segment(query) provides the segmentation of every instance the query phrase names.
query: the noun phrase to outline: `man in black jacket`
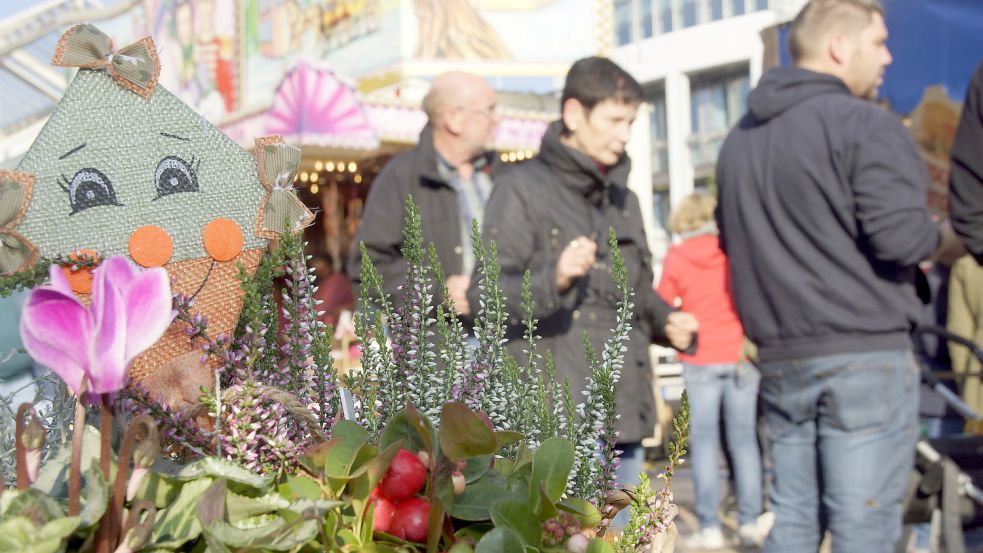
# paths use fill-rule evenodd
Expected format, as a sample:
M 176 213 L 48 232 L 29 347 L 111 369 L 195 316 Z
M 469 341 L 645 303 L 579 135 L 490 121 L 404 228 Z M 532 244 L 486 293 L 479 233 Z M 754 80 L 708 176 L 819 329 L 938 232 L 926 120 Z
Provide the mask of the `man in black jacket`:
M 760 393 L 774 468 L 771 502 L 777 519 L 765 545 L 765 553 L 817 552 L 824 530 L 831 530 L 834 551 L 864 553 L 891 552 L 900 534 L 902 500 L 913 462 L 917 427 L 918 377 L 908 334 L 921 312 L 913 285 L 917 262 L 936 254 L 956 255 L 960 246 L 948 224 L 935 225 L 926 208 L 927 176 L 912 138 L 896 117 L 872 103 L 891 57 L 886 47 L 887 33 L 879 0 L 810 0 L 793 22 L 788 41 L 796 65 L 769 70 L 748 98 L 749 112 L 726 139 L 717 164 L 721 240 L 731 264 L 731 282 L 741 320 L 750 339 L 757 344 L 762 375 Z
M 472 313 L 466 297 L 474 262 L 470 239 L 472 219 L 483 220 L 484 207 L 492 188 L 492 178 L 497 165 L 497 155 L 487 150 L 497 121 L 495 92 L 483 78 L 462 72 L 449 72 L 435 78 L 422 104 L 429 121 L 421 133 L 417 146 L 393 158 L 374 181 L 367 200 L 356 243 L 364 242 L 369 256 L 384 279 L 385 289 L 395 303 L 400 299 L 397 289 L 406 281 L 407 263 L 402 254 L 405 200 L 410 194 L 421 212 L 423 244 L 433 243 L 447 278 L 446 285 L 460 315 L 468 316 Z M 357 289 L 360 284 L 361 255 L 357 248 L 348 264 L 348 273 Z
M 616 399 L 619 413 L 617 447 L 623 451 L 619 480 L 624 484 L 635 483 L 642 468 L 643 452 L 640 442 L 653 431 L 655 423 L 648 345 L 654 340 L 686 350 L 692 342 L 697 325 L 691 314 L 673 311 L 654 291 L 651 261 L 637 197 L 626 187 L 631 160 L 624 154 L 630 127 L 642 98 L 641 86 L 630 75 L 608 59 L 588 58 L 577 61 L 568 72 L 562 99 L 562 119 L 549 125 L 537 157 L 501 173 L 487 208 L 483 239 L 495 241 L 501 269 L 500 282 L 508 301 L 510 349 L 517 358 L 523 358 L 521 292 L 524 272 L 529 269 L 541 350 L 551 350 L 559 379 L 568 378 L 575 401 L 579 403 L 590 371 L 584 356 L 583 336 L 586 332 L 597 351 L 613 333 L 620 296 L 612 275 L 608 228 L 614 227 L 635 294 L 633 318 Z M 471 287 L 472 304 L 476 301 L 477 283 Z
M 983 264 L 983 62 L 976 69 L 969 86 L 956 134 L 951 153 L 950 194 L 950 207 L 952 222 L 956 232 L 979 263 Z

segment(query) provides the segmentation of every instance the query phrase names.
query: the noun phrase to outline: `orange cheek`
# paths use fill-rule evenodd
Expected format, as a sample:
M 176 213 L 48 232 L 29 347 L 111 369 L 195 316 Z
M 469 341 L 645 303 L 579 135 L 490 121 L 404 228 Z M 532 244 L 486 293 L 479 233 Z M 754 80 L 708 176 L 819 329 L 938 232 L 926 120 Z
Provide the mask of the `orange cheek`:
M 216 261 L 222 262 L 234 259 L 241 253 L 244 242 L 243 234 L 236 222 L 226 218 L 217 218 L 207 224 L 202 233 L 204 246 L 209 255 Z
M 150 268 L 163 266 L 169 261 L 173 253 L 173 240 L 165 230 L 157 226 L 149 225 L 138 229 L 131 234 L 129 245 L 129 252 L 134 261 L 144 267 Z
M 71 271 L 66 267 L 61 267 L 66 276 L 70 286 L 73 291 L 79 294 L 88 294 L 92 292 L 93 275 L 90 269 L 86 268 L 81 268 L 75 271 Z M 82 256 L 93 258 L 97 262 L 99 261 L 95 251 L 87 249 L 81 249 L 76 252 L 68 256 L 73 260 L 80 260 Z

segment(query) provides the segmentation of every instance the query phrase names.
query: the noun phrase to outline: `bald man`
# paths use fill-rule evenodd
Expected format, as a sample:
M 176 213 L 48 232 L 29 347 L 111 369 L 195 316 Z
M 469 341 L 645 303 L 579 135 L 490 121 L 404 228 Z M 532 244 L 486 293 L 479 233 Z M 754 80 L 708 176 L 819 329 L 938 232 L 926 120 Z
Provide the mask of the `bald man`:
M 400 295 L 396 290 L 406 281 L 407 263 L 402 256 L 405 199 L 411 194 L 420 210 L 424 244 L 433 242 L 446 277 L 447 288 L 459 314 L 469 319 L 472 311 L 466 297 L 474 262 L 470 239 L 471 220 L 483 223 L 484 206 L 490 194 L 497 165 L 497 155 L 487 150 L 497 121 L 495 92 L 483 78 L 463 72 L 449 72 L 436 77 L 422 103 L 429 122 L 421 132 L 417 146 L 393 158 L 373 183 L 365 206 L 363 220 L 355 243 L 364 242 L 369 256 L 383 277 L 386 291 L 395 305 L 399 303 Z M 361 255 L 356 247 L 348 266 L 348 274 L 357 288 L 360 284 Z M 438 288 L 435 301 L 443 300 Z

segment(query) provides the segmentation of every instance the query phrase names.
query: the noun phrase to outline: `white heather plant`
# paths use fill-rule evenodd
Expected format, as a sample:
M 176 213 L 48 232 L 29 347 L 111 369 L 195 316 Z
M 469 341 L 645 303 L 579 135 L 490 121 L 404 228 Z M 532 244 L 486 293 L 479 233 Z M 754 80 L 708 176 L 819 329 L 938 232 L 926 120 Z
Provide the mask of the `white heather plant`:
M 567 382 L 557 382 L 549 351 L 542 355 L 537 350 L 536 320 L 532 316 L 533 306 L 526 274 L 523 293 L 525 337 L 530 346 L 520 363 L 505 350 L 506 302 L 498 281 L 499 269 L 494 241 L 485 246 L 475 222 L 472 229 L 472 241 L 480 278 L 474 330 L 477 347 L 468 347 L 467 334 L 448 299 L 434 309 L 433 283 L 446 281 L 432 250 L 426 255 L 418 211 L 411 198 L 407 200 L 402 254 L 409 264 L 406 284 L 399 291 L 401 301 L 397 305 L 385 294 L 381 277 L 362 248 L 362 294 L 355 327 L 363 348 L 362 370 L 348 376 L 347 386 L 355 392 L 357 420 L 375 436 L 408 401 L 434 421 L 444 403 L 455 400 L 487 415 L 496 429 L 520 432 L 526 437 L 519 448 L 534 449 L 549 437 L 560 436 L 576 444 L 576 459 L 566 494 L 587 498 L 599 506 L 614 486 L 617 463 L 615 396 L 625 354 L 633 307 L 627 273 L 612 229 L 611 237 L 613 275 L 621 293 L 614 336 L 604 347 L 599 358 L 585 335 L 585 353 L 592 371 L 582 403 L 575 405 Z

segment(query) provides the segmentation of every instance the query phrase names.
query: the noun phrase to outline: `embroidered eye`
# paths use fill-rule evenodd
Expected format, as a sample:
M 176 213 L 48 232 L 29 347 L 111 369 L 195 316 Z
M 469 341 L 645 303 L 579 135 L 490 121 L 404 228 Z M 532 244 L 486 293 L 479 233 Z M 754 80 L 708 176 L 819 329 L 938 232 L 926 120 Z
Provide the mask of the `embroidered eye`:
M 69 180 L 63 173 L 59 182 L 62 189 L 68 194 L 72 210 L 71 215 L 89 208 L 104 205 L 123 206 L 117 199 L 110 179 L 102 172 L 94 168 L 85 168 L 80 170 Z
M 193 156 L 189 163 L 177 156 L 167 156 L 160 161 L 156 169 L 154 178 L 157 195 L 155 200 L 168 195 L 180 192 L 196 192 L 200 190 L 197 179 L 197 171 L 200 164 L 200 159 L 196 160 Z

